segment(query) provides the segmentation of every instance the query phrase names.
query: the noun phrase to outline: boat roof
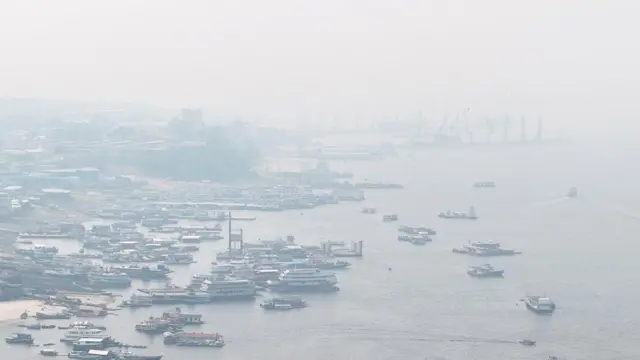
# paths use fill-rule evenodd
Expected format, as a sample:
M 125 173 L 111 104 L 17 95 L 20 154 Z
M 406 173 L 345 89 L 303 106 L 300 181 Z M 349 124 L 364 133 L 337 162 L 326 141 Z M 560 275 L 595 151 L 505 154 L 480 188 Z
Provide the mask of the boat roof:
M 90 355 L 104 356 L 108 356 L 110 353 L 110 351 L 106 350 L 89 350 L 88 353 Z
M 108 338 L 106 335 L 105 337 L 95 338 L 82 338 L 78 339 L 78 342 L 91 343 L 100 343 L 104 341 L 104 340 Z
M 191 333 L 184 332 L 183 332 L 175 334 L 177 335 L 185 337 L 194 338 L 199 338 L 204 339 L 209 338 L 216 337 L 220 336 L 216 333 L 199 333 L 189 332 Z

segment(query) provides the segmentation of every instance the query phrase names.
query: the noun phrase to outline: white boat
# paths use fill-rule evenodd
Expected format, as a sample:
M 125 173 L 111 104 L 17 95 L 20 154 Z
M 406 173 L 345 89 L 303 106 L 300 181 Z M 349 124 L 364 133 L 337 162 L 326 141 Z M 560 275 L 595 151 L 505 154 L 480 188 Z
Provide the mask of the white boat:
M 335 273 L 321 270 L 316 268 L 304 268 L 300 269 L 292 269 L 283 271 L 276 282 L 268 282 L 268 286 L 276 291 L 287 292 L 323 291 L 333 291 L 338 290 L 337 285 L 338 281 Z

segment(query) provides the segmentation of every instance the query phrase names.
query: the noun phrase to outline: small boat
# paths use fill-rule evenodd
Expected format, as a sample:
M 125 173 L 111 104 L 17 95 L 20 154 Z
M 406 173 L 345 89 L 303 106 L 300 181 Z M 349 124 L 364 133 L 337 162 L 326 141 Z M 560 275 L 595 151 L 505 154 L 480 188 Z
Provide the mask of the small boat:
M 576 198 L 578 195 L 576 187 L 572 187 L 568 192 L 567 196 L 570 198 Z
M 374 208 L 363 208 L 361 211 L 362 213 L 367 214 L 374 214 L 378 211 Z
M 25 333 L 15 333 L 8 337 L 5 338 L 5 342 L 9 344 L 22 344 L 31 345 L 35 342 L 31 334 Z
M 402 232 L 411 235 L 436 235 L 437 233 L 435 230 L 426 226 L 404 225 L 400 225 L 397 231 Z
M 472 266 L 467 270 L 467 274 L 474 277 L 484 278 L 489 277 L 503 277 L 504 270 L 497 270 L 493 268 L 490 264 L 486 264 L 478 266 Z
M 536 345 L 536 341 L 531 340 L 527 339 L 522 339 L 524 340 L 519 340 L 518 343 L 525 346 L 534 346 Z
M 535 296 L 526 296 L 524 300 L 527 308 L 528 309 L 538 314 L 550 314 L 554 312 L 556 308 L 555 303 L 551 299 L 547 297 Z
M 383 222 L 391 222 L 398 221 L 398 215 L 394 214 L 389 214 L 387 215 L 383 215 L 383 219 L 382 217 Z
M 473 183 L 473 187 L 478 188 L 492 188 L 496 187 L 496 186 L 495 182 L 491 181 L 482 181 L 478 182 Z
M 54 349 L 43 349 L 40 351 L 40 355 L 53 357 L 58 356 L 58 352 Z

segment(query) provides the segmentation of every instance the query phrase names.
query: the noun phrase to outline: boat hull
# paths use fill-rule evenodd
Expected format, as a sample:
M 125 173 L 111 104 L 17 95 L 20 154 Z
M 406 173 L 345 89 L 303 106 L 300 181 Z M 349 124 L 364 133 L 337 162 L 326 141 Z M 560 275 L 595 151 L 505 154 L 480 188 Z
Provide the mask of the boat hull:
M 526 305 L 527 309 L 537 314 L 544 315 L 548 315 L 552 314 L 555 310 L 555 307 L 551 308 L 540 308 L 531 304 L 527 302 L 526 301 Z
M 462 220 L 477 220 L 478 218 L 479 217 L 473 216 L 452 216 L 442 215 L 438 215 L 438 217 L 443 219 Z
M 283 293 L 311 293 L 316 292 L 320 293 L 325 292 L 334 292 L 339 291 L 339 287 L 332 285 L 305 286 L 296 286 L 280 285 L 276 285 L 269 288 L 273 291 Z
M 480 278 L 488 278 L 503 277 L 504 273 L 504 270 L 501 270 L 497 271 L 492 271 L 483 273 L 479 273 L 471 271 L 466 272 L 470 275 L 470 276 Z

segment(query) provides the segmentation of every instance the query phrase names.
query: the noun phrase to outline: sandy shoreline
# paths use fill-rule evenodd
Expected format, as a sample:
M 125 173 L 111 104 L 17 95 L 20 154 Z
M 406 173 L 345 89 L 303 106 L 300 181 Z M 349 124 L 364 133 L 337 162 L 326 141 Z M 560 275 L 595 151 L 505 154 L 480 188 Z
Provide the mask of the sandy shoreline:
M 30 317 L 35 316 L 35 313 L 47 308 L 42 300 L 19 300 L 15 301 L 0 302 L 0 326 L 7 325 L 12 325 L 21 322 L 20 316 L 26 310 Z

